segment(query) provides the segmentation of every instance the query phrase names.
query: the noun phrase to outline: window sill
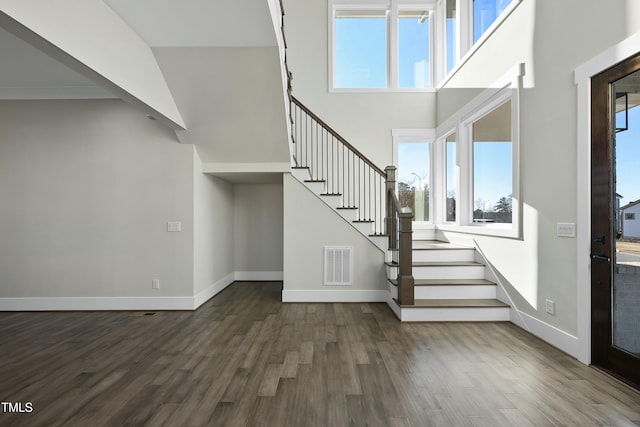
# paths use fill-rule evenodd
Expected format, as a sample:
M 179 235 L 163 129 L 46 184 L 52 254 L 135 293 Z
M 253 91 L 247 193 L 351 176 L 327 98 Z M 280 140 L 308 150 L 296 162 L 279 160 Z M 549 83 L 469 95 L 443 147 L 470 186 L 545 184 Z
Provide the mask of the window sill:
M 434 88 L 427 88 L 417 89 L 405 88 L 407 89 L 399 88 L 330 88 L 328 93 L 436 93 L 438 89 Z

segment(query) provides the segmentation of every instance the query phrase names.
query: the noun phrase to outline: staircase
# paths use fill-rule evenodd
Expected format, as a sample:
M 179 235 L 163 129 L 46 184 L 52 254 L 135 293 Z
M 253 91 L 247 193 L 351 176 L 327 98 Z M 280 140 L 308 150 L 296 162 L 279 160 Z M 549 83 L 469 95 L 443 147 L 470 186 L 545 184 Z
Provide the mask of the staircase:
M 509 306 L 496 299 L 497 284 L 485 278 L 491 273 L 474 247 L 454 244 L 436 239 L 434 230 L 414 233 L 412 227 L 412 213 L 401 207 L 395 194 L 396 168 L 389 165 L 384 171 L 378 167 L 292 95 L 292 76 L 287 63 L 283 5 L 281 0 L 276 4 L 279 8 L 280 39 L 283 78 L 287 88 L 290 144 L 292 175 L 381 250 L 385 253 L 389 292 L 388 304 L 401 321 L 509 321 Z
M 396 281 L 398 265 L 391 261 L 386 263 L 390 297 L 388 303 L 398 318 L 403 321 L 509 321 L 509 306 L 497 299 L 497 283 L 486 279 L 489 270 L 474 247 L 455 244 L 429 238 L 424 240 L 414 238 L 412 245 L 414 288 L 414 305 L 401 305 L 397 299 L 398 290 Z

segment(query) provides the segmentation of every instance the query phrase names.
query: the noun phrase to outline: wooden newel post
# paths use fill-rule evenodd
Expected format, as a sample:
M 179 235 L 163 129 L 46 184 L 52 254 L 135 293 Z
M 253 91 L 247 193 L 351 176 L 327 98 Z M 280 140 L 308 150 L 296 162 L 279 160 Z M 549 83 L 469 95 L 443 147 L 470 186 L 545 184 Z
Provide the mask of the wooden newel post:
M 396 179 L 396 166 L 388 166 L 385 168 L 386 178 L 386 201 L 385 224 L 385 232 L 388 236 L 390 249 L 397 249 L 396 238 L 397 238 L 394 225 L 394 216 L 392 202 L 389 192 L 394 191 L 395 193 Z
M 413 215 L 411 211 L 405 212 L 403 208 L 403 212 L 399 215 L 400 219 L 399 232 L 399 250 L 398 291 L 398 299 L 401 305 L 414 305 L 414 278 L 412 274 L 412 225 Z

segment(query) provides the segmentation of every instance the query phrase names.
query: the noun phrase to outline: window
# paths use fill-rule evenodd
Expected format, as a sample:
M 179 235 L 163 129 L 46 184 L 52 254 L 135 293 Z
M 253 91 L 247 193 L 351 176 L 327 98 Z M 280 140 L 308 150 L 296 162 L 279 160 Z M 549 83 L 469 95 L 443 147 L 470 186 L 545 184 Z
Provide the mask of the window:
M 473 170 L 473 223 L 512 223 L 513 159 L 511 128 L 511 101 L 508 101 L 479 119 L 473 123 L 472 128 L 473 140 L 472 144 Z
M 424 91 L 441 83 L 487 38 L 522 0 L 329 0 L 330 89 L 339 90 L 374 90 Z
M 432 59 L 433 30 L 432 19 L 434 2 L 429 0 L 423 5 L 412 1 L 408 7 L 397 1 L 383 0 L 372 0 L 368 2 L 357 2 L 357 6 L 345 0 L 331 0 L 331 33 L 332 37 L 331 84 L 332 89 L 370 89 L 423 90 L 432 87 Z
M 446 35 L 445 41 L 446 45 L 446 72 L 445 74 L 452 70 L 457 61 L 457 39 L 456 35 L 457 29 L 457 21 L 456 17 L 457 13 L 456 6 L 456 0 L 447 0 L 446 3 L 445 27 Z
M 457 179 L 456 166 L 456 134 L 454 133 L 445 138 L 445 190 L 446 188 L 445 203 L 445 220 L 448 222 L 455 222 L 456 220 Z
M 625 220 L 635 220 L 635 213 L 625 213 Z
M 502 13 L 513 0 L 473 0 L 473 43 L 477 42 L 479 39 Z
M 370 10 L 364 11 L 338 10 L 335 14 L 335 76 L 334 87 L 339 88 L 383 88 L 387 86 L 387 33 L 386 10 Z
M 435 155 L 437 161 L 433 163 L 434 202 L 438 208 L 434 221 L 442 230 L 508 237 L 520 237 L 522 233 L 520 192 L 519 103 L 524 67 L 517 65 L 441 123 L 436 130 Z
M 411 208 L 414 215 L 414 221 L 430 221 L 430 144 L 425 142 L 400 142 L 397 149 L 398 153 L 397 169 L 398 200 L 401 206 Z
M 404 88 L 426 88 L 430 87 L 430 76 L 431 72 L 430 59 L 430 23 L 428 11 L 399 11 L 398 16 L 398 69 L 399 87 Z

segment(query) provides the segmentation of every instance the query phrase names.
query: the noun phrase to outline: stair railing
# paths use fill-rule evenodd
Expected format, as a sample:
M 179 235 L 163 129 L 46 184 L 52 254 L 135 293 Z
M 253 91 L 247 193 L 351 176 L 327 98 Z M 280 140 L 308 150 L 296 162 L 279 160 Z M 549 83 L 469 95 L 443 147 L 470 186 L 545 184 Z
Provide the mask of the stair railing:
M 372 223 L 371 235 L 388 236 L 392 260 L 398 267 L 398 300 L 401 305 L 414 305 L 414 279 L 412 273 L 412 214 L 410 208 L 401 208 L 395 193 L 396 177 L 396 167 L 390 165 L 383 171 L 372 162 L 292 95 L 292 85 L 293 75 L 289 68 L 287 58 L 287 44 L 284 27 L 284 19 L 285 15 L 283 1 L 279 0 L 278 5 L 280 9 L 280 27 L 284 51 L 283 62 L 289 103 L 287 111 L 290 123 L 292 165 L 299 168 L 308 168 L 311 181 L 324 182 L 326 195 L 342 195 L 342 205 L 337 209 L 350 209 L 357 212 L 356 222 Z
M 386 190 L 387 189 L 386 225 L 389 241 L 389 249 L 391 253 L 391 265 L 397 268 L 397 279 L 398 299 L 399 305 L 414 305 L 414 278 L 412 274 L 412 228 L 413 214 L 410 208 L 406 207 L 401 207 L 396 195 L 395 189 L 396 181 L 396 166 L 388 166 L 385 170 L 387 178 Z
M 308 168 L 312 182 L 325 182 L 326 195 L 342 195 L 342 205 L 337 209 L 353 209 L 357 214 L 356 222 L 372 223 L 371 235 L 384 235 L 384 215 L 386 179 L 386 173 L 379 168 L 293 96 L 291 96 L 292 135 L 294 151 L 293 155 L 296 167 Z

